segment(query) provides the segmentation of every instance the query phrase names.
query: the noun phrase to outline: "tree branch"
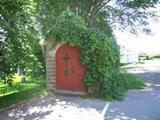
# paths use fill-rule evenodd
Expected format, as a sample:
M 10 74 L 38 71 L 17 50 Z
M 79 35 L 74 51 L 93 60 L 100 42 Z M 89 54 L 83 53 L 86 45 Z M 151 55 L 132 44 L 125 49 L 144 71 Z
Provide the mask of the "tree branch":
M 101 1 L 96 1 L 96 2 L 90 14 L 89 17 L 88 21 L 86 23 L 87 26 L 91 26 L 94 20 L 94 19 L 96 17 L 97 14 L 101 10 L 102 7 L 104 7 L 107 3 L 110 2 L 111 0 L 107 0 L 107 1 L 105 1 L 104 3 L 103 2 L 104 0 L 101 0 Z M 102 3 L 103 3 L 103 4 Z

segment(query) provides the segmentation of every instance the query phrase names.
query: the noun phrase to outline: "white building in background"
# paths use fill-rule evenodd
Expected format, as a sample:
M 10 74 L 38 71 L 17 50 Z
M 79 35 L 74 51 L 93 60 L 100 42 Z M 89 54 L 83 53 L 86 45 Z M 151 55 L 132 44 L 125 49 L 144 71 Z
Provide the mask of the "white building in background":
M 139 61 L 139 54 L 137 52 L 130 50 L 125 49 L 125 47 L 121 47 L 120 53 L 121 51 L 120 59 L 120 63 L 125 64 L 138 63 Z

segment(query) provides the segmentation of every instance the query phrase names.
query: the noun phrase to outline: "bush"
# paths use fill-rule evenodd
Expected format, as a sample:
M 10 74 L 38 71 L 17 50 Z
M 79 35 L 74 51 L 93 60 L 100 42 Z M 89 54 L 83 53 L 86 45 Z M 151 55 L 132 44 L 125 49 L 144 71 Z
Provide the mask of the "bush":
M 145 86 L 144 82 L 137 77 L 137 76 L 127 73 L 120 73 L 121 82 L 122 80 L 125 81 L 125 85 L 124 83 L 126 89 L 143 89 Z

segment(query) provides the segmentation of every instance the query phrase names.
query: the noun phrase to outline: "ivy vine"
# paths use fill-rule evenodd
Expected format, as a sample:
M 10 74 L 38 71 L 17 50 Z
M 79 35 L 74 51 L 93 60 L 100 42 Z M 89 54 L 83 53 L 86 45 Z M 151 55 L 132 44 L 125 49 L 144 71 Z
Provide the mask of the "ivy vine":
M 87 72 L 85 78 L 85 84 L 88 89 L 89 93 L 90 93 L 99 97 L 108 98 L 118 98 L 120 91 L 121 82 L 118 80 L 119 76 L 119 48 L 116 42 L 113 38 L 106 36 L 105 34 L 98 30 L 94 28 L 87 28 L 85 24 L 82 19 L 78 16 L 70 12 L 64 12 L 57 20 L 57 21 L 53 28 L 48 34 L 46 37 L 47 40 L 51 40 L 53 41 L 55 45 L 59 43 L 65 42 L 69 44 L 71 46 L 79 46 L 81 51 L 80 59 L 82 63 L 86 65 L 87 67 Z

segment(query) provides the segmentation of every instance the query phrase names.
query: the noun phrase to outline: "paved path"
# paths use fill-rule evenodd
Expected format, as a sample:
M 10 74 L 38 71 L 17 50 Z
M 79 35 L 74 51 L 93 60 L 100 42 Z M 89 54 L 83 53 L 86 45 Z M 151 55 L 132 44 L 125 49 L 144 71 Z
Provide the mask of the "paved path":
M 119 102 L 115 101 L 110 104 L 108 110 L 105 115 L 105 119 L 108 120 L 160 120 L 160 60 L 155 60 L 153 61 L 149 61 L 145 64 L 140 65 L 136 65 L 128 67 L 127 68 L 126 70 L 131 73 L 138 75 L 140 78 L 144 80 L 147 85 L 147 86 L 145 89 L 141 90 L 129 90 L 126 95 L 125 99 L 121 102 Z
M 142 90 L 129 90 L 126 94 L 126 96 L 124 100 L 120 102 L 118 101 L 114 101 L 110 103 L 102 100 L 82 98 L 81 97 L 67 96 L 63 96 L 57 95 L 53 96 L 41 97 L 35 98 L 26 102 L 21 103 L 11 108 L 4 110 L 0 112 L 0 120 L 70 120 L 125 120 L 160 120 L 160 60 L 156 60 L 153 62 L 147 62 L 147 64 L 143 65 L 133 66 L 127 67 L 126 70 L 131 73 L 135 74 L 139 76 L 147 83 L 148 87 Z
M 108 102 L 101 100 L 94 99 L 90 99 L 74 96 L 55 95 L 53 96 L 41 97 L 35 98 L 26 102 L 24 102 L 13 107 L 0 112 L 0 120 L 103 120 L 104 118 L 105 111 L 103 112 L 104 107 Z

